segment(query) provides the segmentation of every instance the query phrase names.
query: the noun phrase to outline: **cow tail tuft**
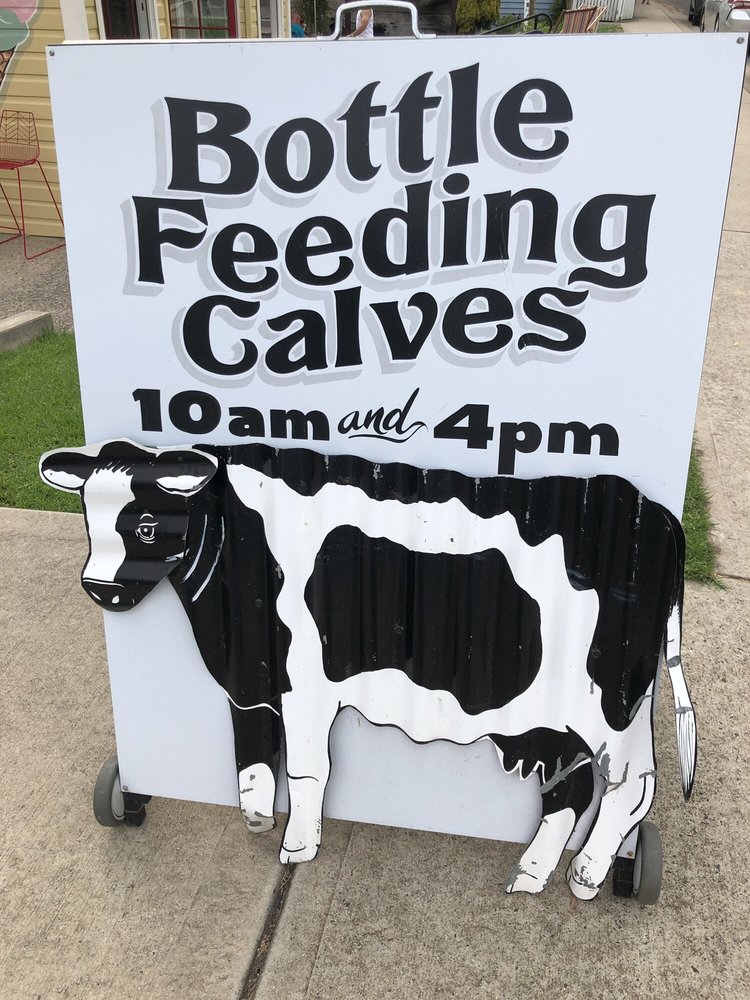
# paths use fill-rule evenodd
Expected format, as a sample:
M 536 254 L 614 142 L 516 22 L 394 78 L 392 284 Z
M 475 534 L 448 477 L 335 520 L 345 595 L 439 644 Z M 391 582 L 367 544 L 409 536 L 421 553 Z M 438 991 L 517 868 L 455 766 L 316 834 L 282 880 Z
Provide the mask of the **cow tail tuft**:
M 690 798 L 694 782 L 697 760 L 697 732 L 695 712 L 683 672 L 681 657 L 681 630 L 683 585 L 681 572 L 680 581 L 675 593 L 667 624 L 664 648 L 664 652 L 673 694 L 679 762 L 683 794 L 686 801 Z

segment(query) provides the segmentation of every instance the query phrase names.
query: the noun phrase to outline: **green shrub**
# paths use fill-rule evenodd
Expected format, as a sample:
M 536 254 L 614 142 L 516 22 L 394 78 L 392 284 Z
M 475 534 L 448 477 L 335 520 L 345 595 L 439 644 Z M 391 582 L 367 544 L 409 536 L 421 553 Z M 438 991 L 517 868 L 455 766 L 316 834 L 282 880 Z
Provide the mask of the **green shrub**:
M 458 33 L 472 34 L 490 27 L 498 21 L 500 4 L 497 0 L 458 0 L 456 11 L 456 24 Z
M 549 12 L 550 17 L 554 26 L 557 23 L 566 7 L 565 0 L 556 0 Z

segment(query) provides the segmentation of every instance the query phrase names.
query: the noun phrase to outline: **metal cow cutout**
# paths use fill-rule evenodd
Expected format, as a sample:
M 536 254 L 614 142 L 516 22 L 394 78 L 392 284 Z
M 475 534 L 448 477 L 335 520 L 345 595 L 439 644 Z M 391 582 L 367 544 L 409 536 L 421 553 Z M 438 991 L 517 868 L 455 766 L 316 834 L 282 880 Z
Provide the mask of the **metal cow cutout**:
M 81 493 L 91 550 L 82 574 L 83 589 L 105 610 L 124 612 L 167 576 L 184 607 L 205 665 L 228 695 L 233 723 L 241 810 L 250 831 L 272 829 L 276 764 L 283 737 L 288 771 L 289 813 L 280 856 L 284 863 L 314 859 L 321 839 L 323 798 L 329 774 L 329 732 L 339 710 L 351 705 L 374 724 L 396 726 L 416 742 L 492 740 L 504 770 L 539 777 L 543 821 L 506 885 L 507 891 L 539 892 L 546 886 L 581 815 L 599 797 L 597 817 L 566 875 L 575 896 L 594 898 L 623 840 L 648 812 L 656 789 L 651 706 L 661 653 L 665 654 L 675 700 L 683 793 L 691 794 L 696 758 L 695 720 L 679 657 L 685 538 L 676 517 L 615 476 L 475 479 L 459 474 L 260 445 L 151 450 L 124 440 L 43 455 L 40 474 L 53 487 Z

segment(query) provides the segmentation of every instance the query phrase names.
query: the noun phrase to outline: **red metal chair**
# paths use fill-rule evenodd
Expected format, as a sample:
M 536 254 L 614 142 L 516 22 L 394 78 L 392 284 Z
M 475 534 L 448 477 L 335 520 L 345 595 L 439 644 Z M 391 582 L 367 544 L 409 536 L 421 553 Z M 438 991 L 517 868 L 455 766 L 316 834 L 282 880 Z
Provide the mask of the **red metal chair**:
M 27 251 L 27 239 L 20 168 L 37 163 L 61 224 L 63 221 L 61 213 L 39 158 L 40 148 L 34 115 L 30 112 L 3 110 L 0 114 L 0 170 L 11 170 L 16 172 L 20 207 L 20 224 L 6 192 L 0 180 L 0 189 L 10 212 L 15 228 L 0 225 L 0 231 L 13 232 L 12 236 L 0 241 L 0 245 L 23 236 L 24 258 L 30 260 L 64 246 L 64 241 L 30 256 Z

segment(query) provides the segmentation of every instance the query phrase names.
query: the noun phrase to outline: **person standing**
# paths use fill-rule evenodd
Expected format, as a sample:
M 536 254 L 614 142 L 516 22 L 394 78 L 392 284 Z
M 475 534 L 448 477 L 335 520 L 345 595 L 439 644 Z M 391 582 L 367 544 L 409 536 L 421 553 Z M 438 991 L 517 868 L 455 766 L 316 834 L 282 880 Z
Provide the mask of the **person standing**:
M 348 38 L 370 39 L 374 37 L 374 17 L 372 9 L 369 8 L 357 9 L 356 16 L 356 22 L 355 29 Z

